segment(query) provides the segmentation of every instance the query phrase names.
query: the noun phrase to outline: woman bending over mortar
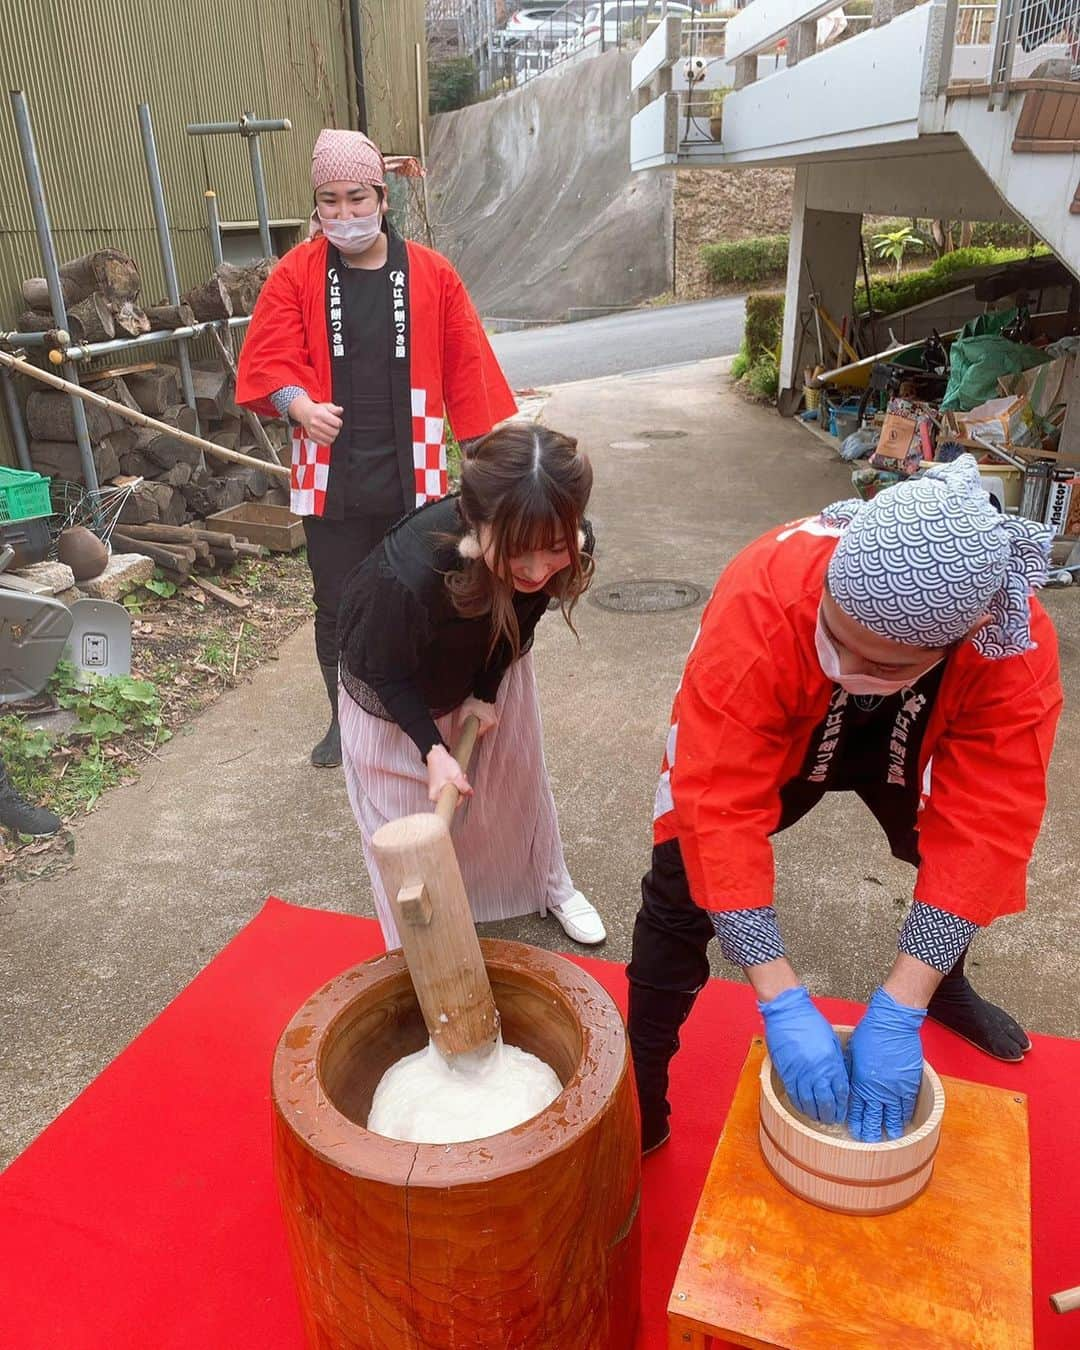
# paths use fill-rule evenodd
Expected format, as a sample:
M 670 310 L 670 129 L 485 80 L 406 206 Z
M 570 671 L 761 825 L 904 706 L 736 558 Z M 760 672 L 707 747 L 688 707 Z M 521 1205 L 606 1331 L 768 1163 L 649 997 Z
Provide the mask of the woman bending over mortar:
M 361 834 L 380 923 L 388 948 L 400 945 L 393 914 L 370 853 L 370 837 L 388 820 L 425 810 L 451 782 L 469 799 L 454 826 L 455 847 L 475 919 L 480 923 L 532 913 L 551 913 L 575 942 L 595 945 L 607 936 L 599 916 L 568 876 L 543 750 L 541 724 L 530 651 L 536 626 L 554 598 L 571 628 L 571 610 L 591 580 L 593 536 L 584 515 L 592 484 L 592 468 L 572 439 L 542 427 L 510 424 L 477 441 L 463 465 L 460 493 L 423 506 L 399 522 L 347 580 L 338 624 L 341 653 L 340 721 L 347 788 Z M 478 717 L 480 737 L 470 782 L 448 749 L 469 714 Z

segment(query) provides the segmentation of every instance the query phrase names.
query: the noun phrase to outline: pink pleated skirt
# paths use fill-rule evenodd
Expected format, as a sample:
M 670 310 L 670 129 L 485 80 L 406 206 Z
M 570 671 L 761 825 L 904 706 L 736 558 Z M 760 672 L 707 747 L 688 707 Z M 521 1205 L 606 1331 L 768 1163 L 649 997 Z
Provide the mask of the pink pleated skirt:
M 531 655 L 526 654 L 506 671 L 497 698 L 499 726 L 478 741 L 468 773 L 475 794 L 458 808 L 452 827 L 455 848 L 475 920 L 480 923 L 537 913 L 568 900 L 575 889 L 567 870 L 552 791 L 544 757 L 539 703 Z M 346 784 L 352 809 L 359 826 L 378 917 L 388 949 L 401 946 L 393 915 L 370 851 L 370 838 L 386 821 L 434 809 L 427 795 L 426 769 L 414 744 L 396 723 L 373 716 L 357 705 L 342 686 L 339 690 L 339 713 Z M 461 718 L 458 710 L 436 720 L 446 744 L 454 746 Z

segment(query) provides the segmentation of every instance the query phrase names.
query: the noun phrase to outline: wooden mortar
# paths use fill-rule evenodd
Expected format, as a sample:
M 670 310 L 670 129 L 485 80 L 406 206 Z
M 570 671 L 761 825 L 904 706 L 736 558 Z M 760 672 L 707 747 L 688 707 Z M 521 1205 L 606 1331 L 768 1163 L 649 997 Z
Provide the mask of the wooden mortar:
M 936 1072 L 926 1062 L 912 1122 L 916 1127 L 900 1139 L 868 1143 L 823 1134 L 799 1120 L 784 1103 L 782 1083 L 766 1053 L 761 1072 L 759 1141 L 764 1161 L 778 1181 L 793 1193 L 823 1208 L 856 1215 L 881 1215 L 909 1205 L 927 1186 L 932 1175 L 945 1105 L 944 1089 Z M 853 1028 L 835 1027 L 844 1046 Z
M 287 1025 L 275 1053 L 272 1084 L 275 1171 L 308 1345 L 323 1350 L 477 1350 L 556 1350 L 630 1350 L 638 1314 L 640 1267 L 640 1129 L 624 1025 L 603 987 L 573 964 L 551 953 L 507 941 L 484 940 L 481 945 L 506 1041 L 538 1055 L 556 1071 L 565 1090 L 546 1110 L 514 1129 L 465 1144 L 419 1145 L 390 1139 L 365 1129 L 374 1090 L 388 1066 L 427 1044 L 427 1032 L 401 950 L 388 953 L 347 971 L 313 994 Z

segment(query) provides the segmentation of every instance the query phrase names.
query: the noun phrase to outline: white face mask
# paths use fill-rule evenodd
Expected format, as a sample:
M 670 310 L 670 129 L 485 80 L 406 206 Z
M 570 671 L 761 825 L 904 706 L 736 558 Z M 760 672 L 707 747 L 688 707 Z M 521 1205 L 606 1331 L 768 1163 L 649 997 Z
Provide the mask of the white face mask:
M 370 215 L 341 220 L 329 220 L 318 214 L 319 224 L 328 241 L 341 251 L 352 254 L 358 254 L 364 252 L 376 242 L 382 227 L 382 212 L 378 209 Z
M 824 628 L 821 615 L 819 611 L 815 635 L 815 642 L 819 663 L 824 674 L 830 680 L 855 696 L 889 696 L 910 687 L 941 662 L 942 658 L 914 676 L 906 676 L 901 679 L 887 680 L 860 673 L 848 674 L 842 672 L 840 655 Z

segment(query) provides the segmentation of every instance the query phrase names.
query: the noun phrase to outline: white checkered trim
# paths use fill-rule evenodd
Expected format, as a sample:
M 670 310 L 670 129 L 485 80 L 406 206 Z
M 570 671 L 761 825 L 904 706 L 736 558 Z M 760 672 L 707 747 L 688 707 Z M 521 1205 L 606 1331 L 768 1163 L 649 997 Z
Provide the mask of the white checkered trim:
M 331 447 L 319 445 L 304 435 L 301 427 L 295 427 L 292 441 L 290 509 L 297 515 L 323 515 L 330 468 Z
M 411 402 L 415 488 L 415 505 L 420 506 L 429 501 L 440 499 L 448 493 L 448 483 L 444 420 L 441 414 L 441 406 L 433 410 L 428 404 L 428 390 L 411 388 Z

